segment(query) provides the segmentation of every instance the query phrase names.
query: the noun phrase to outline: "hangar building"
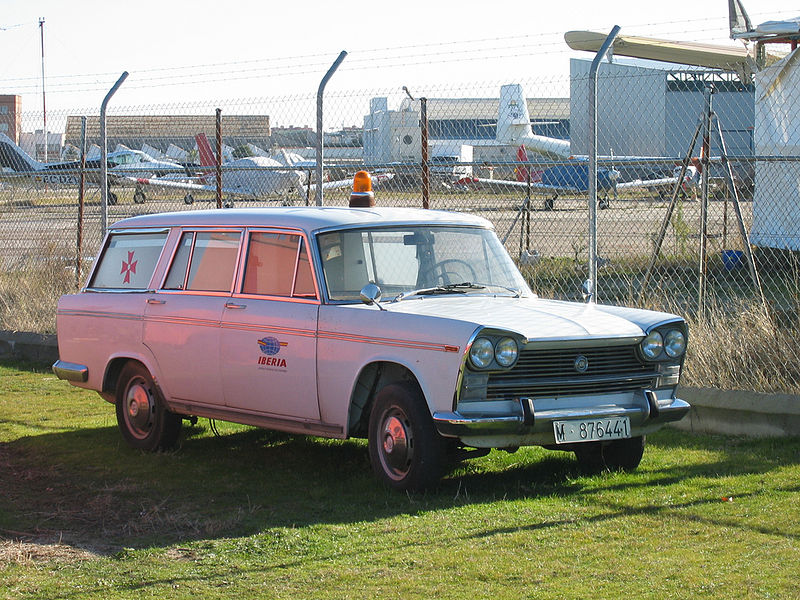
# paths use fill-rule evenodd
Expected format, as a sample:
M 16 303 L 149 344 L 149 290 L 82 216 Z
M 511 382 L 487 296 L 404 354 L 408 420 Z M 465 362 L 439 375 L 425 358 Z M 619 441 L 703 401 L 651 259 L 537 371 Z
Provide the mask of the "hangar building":
M 754 88 L 741 82 L 735 74 L 658 62 L 615 58 L 613 63 L 602 63 L 598 76 L 598 153 L 606 155 L 666 156 L 675 157 L 685 155 L 704 108 L 704 90 L 709 84 L 714 87 L 713 106 L 719 121 L 729 156 L 753 156 Z M 589 154 L 589 75 L 591 60 L 571 59 L 570 71 L 571 121 L 571 146 L 573 154 Z M 712 138 L 711 156 L 721 155 L 716 140 Z M 699 155 L 699 144 L 694 151 Z

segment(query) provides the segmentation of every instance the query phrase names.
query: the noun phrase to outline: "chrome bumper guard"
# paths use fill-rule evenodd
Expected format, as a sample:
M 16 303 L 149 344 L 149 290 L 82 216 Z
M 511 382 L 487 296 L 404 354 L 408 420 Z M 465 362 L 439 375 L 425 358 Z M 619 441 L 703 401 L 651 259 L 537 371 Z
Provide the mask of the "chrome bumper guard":
M 52 366 L 53 371 L 58 378 L 63 380 L 83 383 L 88 381 L 88 367 L 84 365 L 57 360 Z
M 687 402 L 676 398 L 668 405 L 659 405 L 655 400 L 655 395 L 651 392 L 645 391 L 646 402 L 642 406 L 608 407 L 593 409 L 574 409 L 534 411 L 534 404 L 530 398 L 519 398 L 521 414 L 505 416 L 477 417 L 465 416 L 455 411 L 449 412 L 437 412 L 433 414 L 434 424 L 440 434 L 451 437 L 461 437 L 515 435 L 552 431 L 552 422 L 575 419 L 595 419 L 628 416 L 633 426 L 648 426 L 678 421 L 688 413 L 691 407 Z

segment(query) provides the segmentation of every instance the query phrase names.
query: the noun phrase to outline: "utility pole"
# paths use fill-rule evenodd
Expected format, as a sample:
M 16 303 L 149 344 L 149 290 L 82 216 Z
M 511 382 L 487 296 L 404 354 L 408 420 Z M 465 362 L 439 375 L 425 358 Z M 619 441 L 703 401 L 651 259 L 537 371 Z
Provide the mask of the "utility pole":
M 43 121 L 44 145 L 44 162 L 48 162 L 48 144 L 47 125 L 46 112 L 45 89 L 45 72 L 44 49 L 44 25 L 45 19 L 40 17 L 39 21 L 41 44 L 41 59 L 42 81 Z

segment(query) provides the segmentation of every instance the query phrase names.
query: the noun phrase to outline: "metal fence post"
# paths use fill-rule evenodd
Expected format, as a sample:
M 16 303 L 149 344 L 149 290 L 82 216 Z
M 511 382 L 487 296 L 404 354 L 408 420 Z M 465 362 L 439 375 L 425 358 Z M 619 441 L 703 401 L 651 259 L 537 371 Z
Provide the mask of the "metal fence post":
M 78 207 L 77 238 L 76 243 L 76 290 L 80 289 L 81 273 L 83 228 L 85 184 L 86 160 L 87 145 L 86 140 L 86 127 L 87 117 L 81 116 L 80 165 Z
M 422 185 L 422 208 L 429 209 L 430 189 L 430 176 L 429 153 L 428 143 L 429 127 L 427 108 L 427 98 L 423 96 L 420 100 L 421 135 Z
M 597 91 L 598 73 L 601 60 L 608 52 L 620 29 L 619 25 L 615 25 L 600 48 L 592 62 L 590 70 L 589 111 L 589 141 L 590 145 L 588 173 L 589 211 L 589 275 L 588 298 L 595 302 L 597 298 L 597 210 L 598 206 L 597 197 L 597 162 L 598 158 L 597 147 Z
M 323 206 L 323 190 L 322 186 L 323 172 L 323 94 L 328 81 L 332 76 L 346 56 L 347 51 L 342 51 L 322 79 L 319 86 L 317 96 L 317 128 L 316 151 L 316 206 Z
M 101 185 L 101 235 L 105 236 L 107 228 L 108 214 L 108 202 L 107 159 L 108 152 L 107 147 L 106 116 L 107 105 L 111 98 L 129 75 L 125 70 L 106 95 L 101 105 L 100 118 L 101 160 L 100 187 Z
M 223 206 L 222 197 L 222 128 L 221 117 L 222 109 L 217 107 L 216 112 L 215 131 L 217 150 L 215 169 L 216 197 L 216 206 L 219 210 Z

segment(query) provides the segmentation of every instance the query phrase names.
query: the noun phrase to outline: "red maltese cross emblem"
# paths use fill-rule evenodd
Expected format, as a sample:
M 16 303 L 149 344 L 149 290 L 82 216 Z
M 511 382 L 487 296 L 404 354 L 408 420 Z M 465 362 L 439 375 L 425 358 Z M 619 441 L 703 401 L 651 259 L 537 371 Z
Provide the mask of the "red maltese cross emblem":
M 136 267 L 139 260 L 133 260 L 134 256 L 134 251 L 128 251 L 128 258 L 127 262 L 123 260 L 121 269 L 120 274 L 124 274 L 125 276 L 122 282 L 126 284 L 130 283 L 131 273 L 136 274 Z

